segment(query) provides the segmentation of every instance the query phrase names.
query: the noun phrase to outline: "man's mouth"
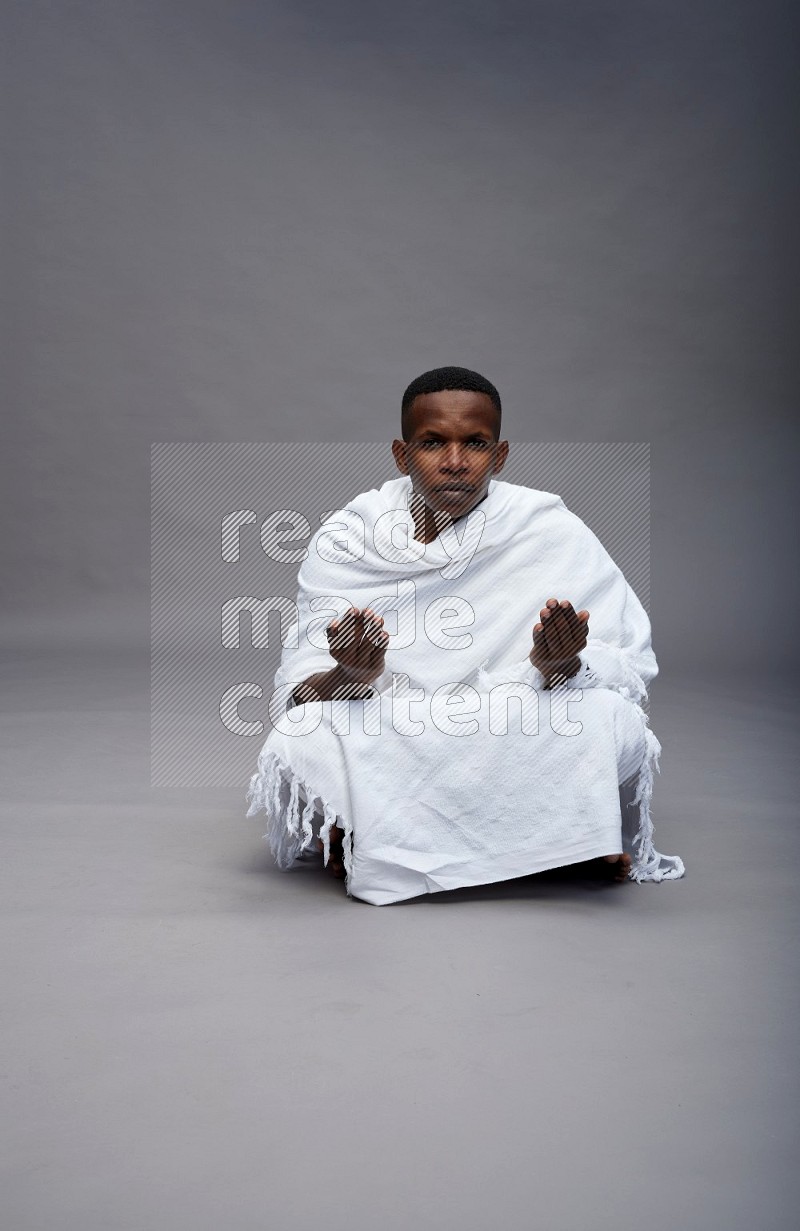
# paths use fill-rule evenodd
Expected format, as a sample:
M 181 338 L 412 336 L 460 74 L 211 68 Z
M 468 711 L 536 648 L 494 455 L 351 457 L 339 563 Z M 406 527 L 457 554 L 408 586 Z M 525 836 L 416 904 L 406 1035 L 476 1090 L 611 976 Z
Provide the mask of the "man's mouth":
M 466 492 L 473 491 L 474 487 L 471 485 L 463 483 L 451 483 L 438 486 L 434 490 L 439 491 Z

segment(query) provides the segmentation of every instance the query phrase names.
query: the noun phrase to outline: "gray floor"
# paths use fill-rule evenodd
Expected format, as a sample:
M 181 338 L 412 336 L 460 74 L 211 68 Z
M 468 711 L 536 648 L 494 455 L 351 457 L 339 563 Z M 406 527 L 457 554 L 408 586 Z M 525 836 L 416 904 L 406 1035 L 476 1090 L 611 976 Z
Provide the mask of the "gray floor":
M 146 658 L 88 660 L 66 653 L 7 660 L 4 669 L 3 905 L 4 1131 L 3 1227 L 12 1230 L 214 1229 L 506 1228 L 727 1231 L 781 1231 L 797 1226 L 795 1037 L 796 791 L 787 766 L 797 731 L 792 692 L 741 685 L 715 695 L 662 678 L 654 685 L 652 719 L 665 750 L 654 810 L 658 846 L 686 859 L 686 880 L 659 886 L 603 886 L 578 879 L 536 878 L 379 908 L 354 901 L 313 865 L 283 875 L 271 867 L 258 820 L 245 820 L 242 791 L 150 791 L 148 784 L 148 686 Z

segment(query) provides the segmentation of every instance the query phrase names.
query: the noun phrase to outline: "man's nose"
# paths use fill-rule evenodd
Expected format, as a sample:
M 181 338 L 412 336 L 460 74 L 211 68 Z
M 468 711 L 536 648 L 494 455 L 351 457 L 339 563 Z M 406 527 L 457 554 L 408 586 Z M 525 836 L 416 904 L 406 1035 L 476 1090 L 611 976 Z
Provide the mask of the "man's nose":
M 441 460 L 441 469 L 449 471 L 457 471 L 466 469 L 465 455 L 460 445 L 454 444 L 445 447 L 444 455 Z

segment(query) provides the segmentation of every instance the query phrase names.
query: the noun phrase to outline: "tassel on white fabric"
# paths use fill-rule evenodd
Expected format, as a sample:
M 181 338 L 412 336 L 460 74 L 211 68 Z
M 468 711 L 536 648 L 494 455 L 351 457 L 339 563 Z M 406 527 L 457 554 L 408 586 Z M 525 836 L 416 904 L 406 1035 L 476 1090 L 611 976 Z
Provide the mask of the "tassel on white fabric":
M 306 802 L 302 813 L 301 822 L 301 827 L 303 836 L 300 849 L 304 850 L 308 849 L 313 837 L 313 829 L 312 825 L 313 817 L 317 809 L 318 797 L 312 792 L 306 790 Z
M 247 794 L 248 818 L 264 810 L 268 818 L 268 827 L 264 837 L 279 868 L 284 871 L 291 867 L 302 853 L 310 848 L 313 840 L 313 818 L 316 812 L 324 818 L 318 835 L 323 843 L 323 864 L 327 866 L 330 856 L 330 832 L 335 825 L 344 831 L 344 867 L 348 878 L 352 871 L 352 824 L 338 816 L 333 806 L 326 802 L 273 753 L 262 752 L 256 773 L 251 777 Z M 284 810 L 281 796 L 284 784 L 288 784 L 288 803 Z M 301 793 L 305 798 L 305 806 L 300 810 Z
M 634 857 L 629 877 L 638 883 L 680 879 L 685 873 L 685 866 L 678 856 L 663 855 L 656 850 L 653 843 L 654 827 L 651 815 L 651 805 L 655 772 L 660 772 L 661 745 L 649 726 L 645 712 L 637 704 L 637 708 L 645 723 L 645 754 L 639 772 L 634 797 L 629 806 L 639 806 L 639 824 L 638 831 L 633 839 Z
M 268 829 L 265 836 L 276 864 L 282 870 L 287 870 L 295 861 L 303 846 L 298 831 L 299 827 L 295 819 L 297 815 L 292 803 L 293 798 L 299 801 L 299 782 L 295 791 L 292 774 L 288 767 L 282 766 L 278 758 L 271 754 L 265 755 L 259 757 L 258 770 L 251 778 L 247 794 L 248 808 L 247 815 L 252 816 L 263 810 L 268 816 Z M 289 784 L 289 806 L 284 818 L 281 795 L 284 778 Z
M 330 856 L 330 832 L 335 823 L 336 815 L 332 807 L 328 803 L 323 803 L 323 823 L 321 827 L 319 836 L 323 846 L 323 864 L 327 866 Z
M 300 812 L 299 807 L 300 784 L 298 778 L 292 774 L 290 781 L 290 788 L 289 803 L 287 815 L 287 825 L 289 832 L 293 837 L 297 837 L 299 833 Z

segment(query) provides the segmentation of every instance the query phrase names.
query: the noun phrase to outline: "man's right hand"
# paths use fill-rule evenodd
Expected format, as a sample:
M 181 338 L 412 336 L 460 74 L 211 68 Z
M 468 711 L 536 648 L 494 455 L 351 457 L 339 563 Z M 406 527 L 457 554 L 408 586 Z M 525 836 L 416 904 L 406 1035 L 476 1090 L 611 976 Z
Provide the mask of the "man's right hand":
M 339 619 L 331 622 L 326 629 L 329 651 L 347 678 L 360 683 L 369 683 L 383 673 L 386 649 L 389 642 L 389 635 L 383 627 L 384 621 L 369 608 L 360 609 L 353 607 Z

